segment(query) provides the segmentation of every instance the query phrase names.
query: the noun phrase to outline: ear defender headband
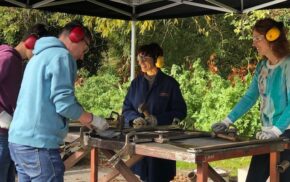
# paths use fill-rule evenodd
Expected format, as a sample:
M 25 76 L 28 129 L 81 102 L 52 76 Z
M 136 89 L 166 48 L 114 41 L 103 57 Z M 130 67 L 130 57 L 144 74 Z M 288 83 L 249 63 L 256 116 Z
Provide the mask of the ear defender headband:
M 275 26 L 271 28 L 267 31 L 265 36 L 267 41 L 272 42 L 276 40 L 280 37 L 281 32 L 280 29 Z
M 38 38 L 39 37 L 35 34 L 32 34 L 28 36 L 24 42 L 24 44 L 27 49 L 34 49 L 35 44 Z
M 72 42 L 77 43 L 83 40 L 85 36 L 85 34 L 84 30 L 81 26 L 77 26 L 73 28 L 72 28 L 69 35 L 69 38 Z
M 162 56 L 158 56 L 157 58 L 156 65 L 155 63 L 156 67 L 161 68 L 164 66 L 164 57 Z

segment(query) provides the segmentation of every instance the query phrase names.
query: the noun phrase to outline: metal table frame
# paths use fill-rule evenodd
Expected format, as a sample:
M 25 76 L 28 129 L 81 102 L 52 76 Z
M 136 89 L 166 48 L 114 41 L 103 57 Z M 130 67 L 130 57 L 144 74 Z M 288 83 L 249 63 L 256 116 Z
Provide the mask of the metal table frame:
M 129 168 L 145 156 L 153 157 L 172 160 L 190 162 L 197 164 L 197 182 L 206 182 L 209 177 L 215 181 L 224 181 L 209 164 L 209 162 L 233 158 L 270 153 L 270 182 L 279 182 L 279 174 L 277 167 L 280 157 L 280 152 L 284 150 L 289 144 L 285 141 L 276 141 L 267 143 L 257 144 L 246 146 L 241 146 L 223 149 L 219 149 L 196 152 L 188 152 L 187 149 L 169 144 L 149 143 L 137 144 L 131 143 L 131 148 L 133 151 L 133 155 L 126 161 L 120 161 L 112 172 L 106 175 L 101 179 L 99 181 L 109 181 L 121 174 L 127 181 L 134 182 L 140 181 Z M 108 158 L 110 158 L 115 154 L 114 150 L 121 149 L 124 144 L 123 142 L 95 138 L 89 140 L 91 148 L 91 164 L 90 181 L 94 182 L 98 181 L 98 149 Z

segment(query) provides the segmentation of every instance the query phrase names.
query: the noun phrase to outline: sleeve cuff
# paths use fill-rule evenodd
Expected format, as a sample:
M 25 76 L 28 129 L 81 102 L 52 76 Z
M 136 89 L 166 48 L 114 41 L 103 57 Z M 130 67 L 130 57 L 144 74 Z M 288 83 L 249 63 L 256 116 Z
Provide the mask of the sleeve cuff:
M 271 129 L 276 136 L 280 136 L 282 133 L 280 129 L 275 126 L 274 125 Z
M 233 122 L 227 117 L 221 122 L 227 125 L 228 126 L 231 124 L 233 124 Z

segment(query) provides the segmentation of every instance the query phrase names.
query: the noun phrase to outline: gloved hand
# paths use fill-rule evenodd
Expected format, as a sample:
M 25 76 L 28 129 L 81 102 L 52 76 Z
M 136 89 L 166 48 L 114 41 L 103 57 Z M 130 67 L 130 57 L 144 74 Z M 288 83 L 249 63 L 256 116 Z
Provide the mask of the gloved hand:
M 133 120 L 133 125 L 136 126 L 146 126 L 147 124 L 147 123 L 144 118 L 140 117 L 137 117 L 137 118 Z
M 8 129 L 10 125 L 12 120 L 12 116 L 5 111 L 3 110 L 0 114 L 0 128 L 3 128 Z
M 145 119 L 147 123 L 147 125 L 154 126 L 158 125 L 157 124 L 157 118 L 155 116 L 151 115 L 150 115 L 146 117 L 145 118 Z
M 226 131 L 230 124 L 232 124 L 232 122 L 228 117 L 223 120 L 219 122 L 215 123 L 211 126 L 213 132 L 217 133 L 221 133 L 226 132 Z
M 93 115 L 93 119 L 91 123 L 90 122 L 91 126 L 92 126 L 96 129 L 101 131 L 105 130 L 109 128 L 109 124 L 107 123 L 106 119 Z
M 262 128 L 262 131 L 258 132 L 256 135 L 256 139 L 261 140 L 270 139 L 274 139 L 279 137 L 282 133 L 276 126 L 274 126 L 270 128 Z

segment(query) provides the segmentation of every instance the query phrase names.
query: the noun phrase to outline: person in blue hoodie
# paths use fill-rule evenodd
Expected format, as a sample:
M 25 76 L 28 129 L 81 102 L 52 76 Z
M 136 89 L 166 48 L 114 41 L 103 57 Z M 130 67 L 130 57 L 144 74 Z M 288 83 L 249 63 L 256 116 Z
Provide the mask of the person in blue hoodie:
M 256 102 L 259 97 L 261 101 L 260 108 L 260 116 L 262 124 L 262 129 L 256 135 L 256 139 L 262 140 L 269 139 L 274 139 L 280 137 L 280 136 L 290 138 L 290 56 L 289 43 L 286 37 L 286 31 L 282 22 L 278 22 L 270 18 L 266 18 L 257 21 L 253 28 L 253 45 L 257 50 L 259 55 L 263 57 L 264 59 L 258 63 L 253 79 L 250 86 L 245 94 L 225 119 L 212 125 L 212 130 L 217 133 L 226 131 L 229 126 L 248 111 Z M 253 156 L 251 162 L 246 182 L 266 181 L 269 175 L 269 154 Z M 288 182 L 290 178 L 290 167 L 284 172 L 280 174 L 280 182 Z M 290 161 L 290 150 L 286 150 L 281 153 L 280 159 L 282 160 Z
M 152 43 L 150 44 L 141 46 L 137 52 L 137 60 L 142 72 L 142 74 L 137 77 L 132 81 L 124 101 L 123 106 L 122 113 L 125 119 L 126 125 L 141 127 L 148 125 L 152 126 L 161 125 L 168 125 L 172 124 L 174 120 L 179 121 L 185 118 L 187 114 L 187 108 L 177 81 L 172 77 L 162 72 L 158 67 L 163 65 L 163 49 L 156 43 Z M 176 174 L 176 162 L 174 161 L 148 157 L 146 157 L 132 167 L 133 171 L 140 176 L 141 180 L 148 182 L 168 182 L 173 179 Z M 141 106 L 143 109 L 140 110 Z
M 60 33 L 59 38 L 53 37 L 45 37 L 38 40 L 33 51 L 33 55 L 26 67 L 21 86 L 14 115 L 9 131 L 9 147 L 11 156 L 15 164 L 18 174 L 18 178 L 20 182 L 37 181 L 41 181 L 45 182 L 52 181 L 62 182 L 63 180 L 65 167 L 61 158 L 59 148 L 63 141 L 68 131 L 68 119 L 79 120 L 83 125 L 100 130 L 104 130 L 109 127 L 105 119 L 96 116 L 84 110 L 77 100 L 74 94 L 74 83 L 76 79 L 77 66 L 76 61 L 82 60 L 89 49 L 89 45 L 92 38 L 88 29 L 78 22 L 74 21 L 65 26 Z
M 13 162 L 11 159 L 9 150 L 8 145 L 8 131 L 13 115 L 14 111 L 16 107 L 16 102 L 20 87 L 23 74 L 23 68 L 24 60 L 29 60 L 32 56 L 32 52 L 36 41 L 41 37 L 48 35 L 47 31 L 44 24 L 35 24 L 26 31 L 25 32 L 22 39 L 15 48 L 4 44 L 0 46 L 0 111 L 0 174 L 0 182 L 15 182 L 15 167 Z

